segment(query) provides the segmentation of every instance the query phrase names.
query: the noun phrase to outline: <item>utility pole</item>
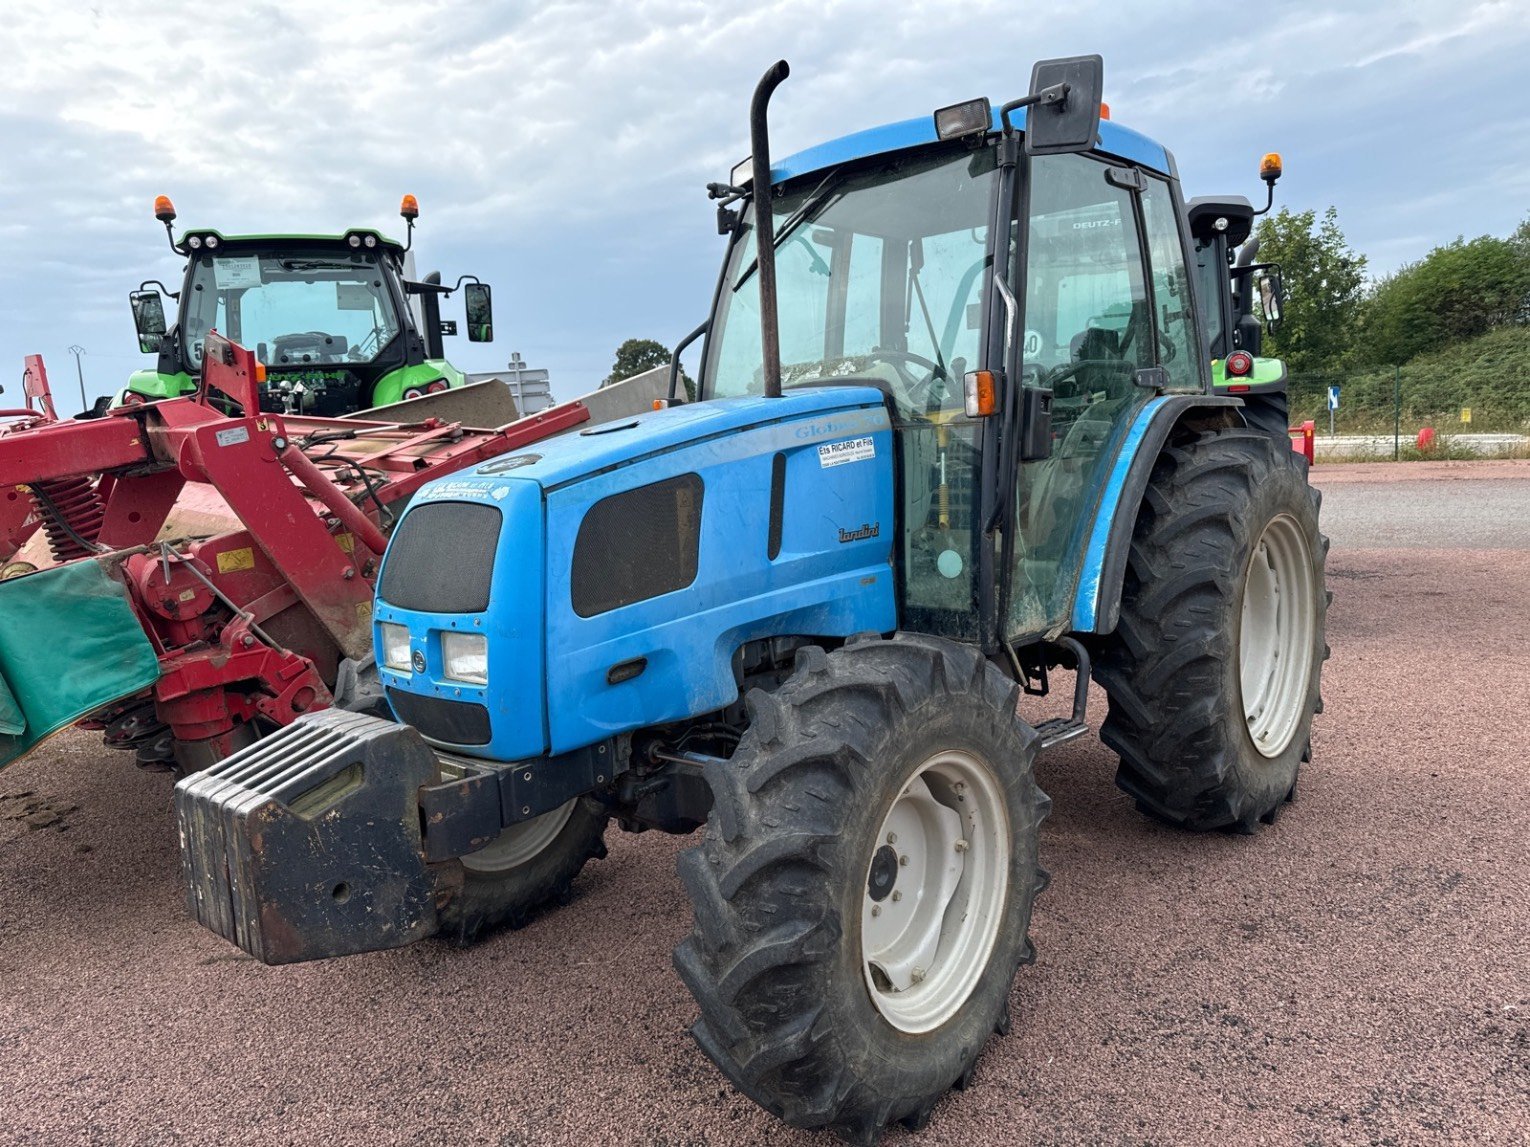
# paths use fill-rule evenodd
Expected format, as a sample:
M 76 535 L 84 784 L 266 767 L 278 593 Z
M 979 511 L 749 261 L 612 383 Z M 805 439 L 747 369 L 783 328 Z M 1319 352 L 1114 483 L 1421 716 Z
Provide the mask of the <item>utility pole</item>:
M 81 357 L 86 351 L 82 346 L 75 344 L 68 347 L 68 352 L 74 355 L 76 364 L 82 404 L 82 413 L 89 409 L 89 405 L 87 401 L 81 363 Z
M 509 365 L 514 375 L 514 383 L 516 407 L 518 416 L 524 417 L 526 413 L 524 407 L 522 373 L 526 365 L 518 351 L 513 353 Z

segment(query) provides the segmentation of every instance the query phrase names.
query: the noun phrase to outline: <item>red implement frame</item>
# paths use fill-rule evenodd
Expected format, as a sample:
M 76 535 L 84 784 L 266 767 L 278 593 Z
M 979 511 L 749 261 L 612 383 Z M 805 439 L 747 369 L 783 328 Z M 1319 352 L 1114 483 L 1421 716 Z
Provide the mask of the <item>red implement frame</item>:
M 0 504 L 0 530 L 6 508 L 18 503 L 49 531 L 49 540 L 107 563 L 120 577 L 164 669 L 151 697 L 96 717 L 111 742 L 128 748 L 173 735 L 181 758 L 207 763 L 228 752 L 262 724 L 285 725 L 302 712 L 330 705 L 340 659 L 363 659 L 371 651 L 371 607 L 375 576 L 396 505 L 430 481 L 577 426 L 591 416 L 581 403 L 566 403 L 496 429 L 475 429 L 434 419 L 408 424 L 273 415 L 257 411 L 261 369 L 253 354 L 213 333 L 204 344 L 204 386 L 197 395 L 124 408 L 95 419 L 40 423 L 0 436 L 0 489 L 13 496 Z M 220 495 L 244 528 L 205 538 L 157 541 L 186 485 L 206 484 Z M 5 533 L 0 559 L 9 560 L 20 543 Z M 98 506 L 79 493 L 79 480 L 89 479 Z M 72 501 L 47 500 L 46 490 L 69 490 Z

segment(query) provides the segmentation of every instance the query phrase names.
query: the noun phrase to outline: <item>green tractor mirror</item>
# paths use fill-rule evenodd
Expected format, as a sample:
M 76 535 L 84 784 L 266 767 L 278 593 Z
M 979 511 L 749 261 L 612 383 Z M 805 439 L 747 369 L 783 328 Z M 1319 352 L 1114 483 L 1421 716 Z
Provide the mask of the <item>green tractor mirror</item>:
M 1259 276 L 1258 283 L 1260 297 L 1267 333 L 1272 335 L 1277 332 L 1281 324 L 1284 295 L 1280 269 L 1272 265 Z
M 167 328 L 162 297 L 158 291 L 140 289 L 130 293 L 130 303 L 140 348 L 143 353 L 158 353 Z
M 469 282 L 463 286 L 468 337 L 471 342 L 488 342 L 493 340 L 493 328 L 491 290 L 488 284 L 477 282 Z

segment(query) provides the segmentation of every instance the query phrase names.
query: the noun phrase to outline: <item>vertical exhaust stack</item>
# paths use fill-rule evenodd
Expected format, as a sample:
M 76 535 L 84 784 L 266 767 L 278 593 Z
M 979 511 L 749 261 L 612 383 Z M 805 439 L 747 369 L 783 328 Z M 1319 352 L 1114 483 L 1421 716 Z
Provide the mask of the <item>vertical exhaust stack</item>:
M 761 321 L 764 394 L 768 397 L 781 397 L 781 372 L 775 267 L 767 108 L 773 91 L 788 77 L 790 70 L 787 61 L 781 60 L 768 69 L 758 84 L 751 102 L 750 123 L 752 158 L 752 181 Z

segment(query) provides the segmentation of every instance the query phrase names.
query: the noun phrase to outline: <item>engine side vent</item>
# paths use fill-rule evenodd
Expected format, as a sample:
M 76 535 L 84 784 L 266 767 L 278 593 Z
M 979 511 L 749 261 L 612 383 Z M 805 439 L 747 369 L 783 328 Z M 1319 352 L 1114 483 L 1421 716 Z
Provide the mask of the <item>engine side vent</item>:
M 444 501 L 415 506 L 404 516 L 390 541 L 379 585 L 379 599 L 400 609 L 437 613 L 481 613 L 488 609 L 495 554 L 502 522 L 501 510 L 488 504 Z
M 580 617 L 589 617 L 687 587 L 694 581 L 698 571 L 700 527 L 704 485 L 699 475 L 690 473 L 609 496 L 592 505 L 580 525 L 572 558 L 571 591 L 573 609 Z

